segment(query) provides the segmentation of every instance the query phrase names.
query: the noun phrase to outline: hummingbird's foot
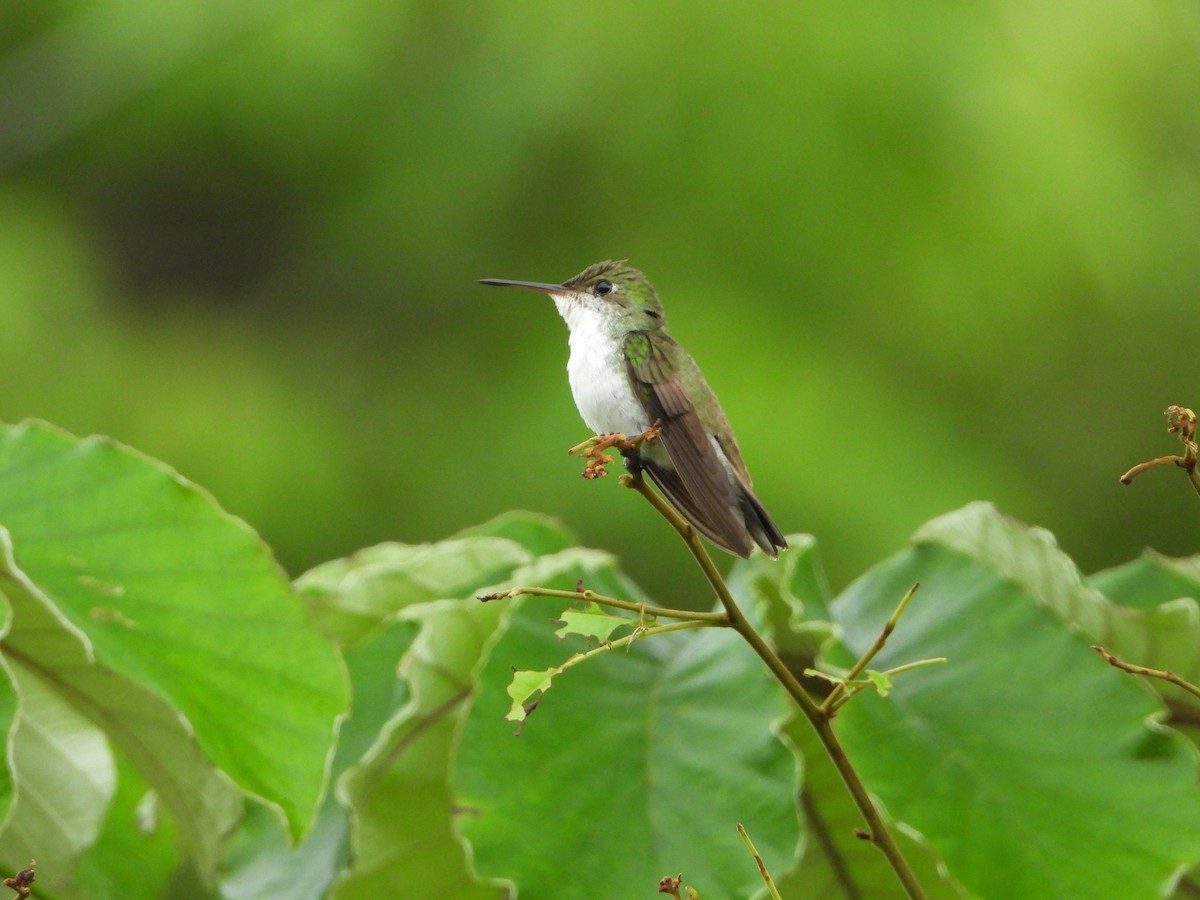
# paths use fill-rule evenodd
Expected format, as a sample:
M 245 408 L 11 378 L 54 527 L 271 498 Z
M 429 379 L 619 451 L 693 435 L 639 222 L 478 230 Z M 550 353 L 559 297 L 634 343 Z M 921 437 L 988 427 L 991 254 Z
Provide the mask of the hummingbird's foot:
M 625 454 L 636 452 L 641 444 L 651 442 L 659 438 L 662 432 L 662 419 L 657 419 L 642 433 L 623 441 L 619 446 L 622 453 Z
M 614 447 L 623 448 L 627 442 L 626 435 L 619 433 L 594 436 L 568 450 L 569 455 L 579 454 L 586 459 L 584 470 L 582 474 L 584 478 L 590 480 L 608 475 L 606 467 L 614 462 L 614 458 L 605 452 Z
M 591 451 L 585 451 L 585 456 L 592 456 L 586 461 L 582 476 L 584 478 L 590 480 L 606 476 L 608 473 L 606 466 L 614 462 L 613 457 L 607 454 L 601 453 L 594 453 Z

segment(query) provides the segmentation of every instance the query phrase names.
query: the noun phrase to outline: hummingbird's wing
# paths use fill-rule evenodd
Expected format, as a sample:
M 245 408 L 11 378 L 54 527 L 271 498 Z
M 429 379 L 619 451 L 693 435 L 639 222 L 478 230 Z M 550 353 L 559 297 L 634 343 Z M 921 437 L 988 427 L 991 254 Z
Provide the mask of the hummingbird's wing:
M 634 331 L 627 336 L 624 347 L 627 368 L 635 391 L 645 407 L 650 421 L 661 420 L 661 439 L 675 470 L 654 464 L 652 459 L 643 459 L 646 470 L 668 499 L 689 522 L 717 545 L 739 556 L 748 556 L 752 547 L 744 521 L 734 512 L 738 505 L 728 473 L 681 382 L 678 367 L 661 345 L 673 339 L 657 334 L 653 339 L 646 332 Z

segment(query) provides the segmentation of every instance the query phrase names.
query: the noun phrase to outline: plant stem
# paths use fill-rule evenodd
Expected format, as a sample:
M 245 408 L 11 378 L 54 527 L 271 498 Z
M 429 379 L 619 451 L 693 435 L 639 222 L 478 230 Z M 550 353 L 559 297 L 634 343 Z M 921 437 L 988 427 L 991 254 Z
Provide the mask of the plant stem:
M 726 614 L 715 612 L 701 612 L 661 607 L 613 598 L 587 590 L 581 591 L 571 591 L 538 587 L 521 586 L 505 591 L 480 597 L 482 601 L 513 599 L 523 595 L 549 597 L 584 602 L 591 602 L 601 605 L 634 612 L 655 617 L 672 618 L 686 621 L 703 622 L 719 625 L 729 623 Z
M 752 855 L 757 865 L 767 887 L 772 900 L 782 900 L 774 881 L 761 856 L 755 847 L 743 825 L 739 822 L 736 827 L 738 832 L 747 848 Z
M 834 715 L 860 692 L 871 686 L 869 678 L 859 681 L 838 680 L 835 685 L 846 688 L 841 693 L 836 703 L 830 706 L 825 703 L 820 704 L 829 716 Z M 948 662 L 946 657 L 937 657 L 913 661 L 884 671 L 881 674 L 889 679 L 899 674 L 929 665 Z
M 1200 470 L 1194 465 L 1188 469 L 1189 480 L 1198 496 L 1200 496 Z
M 743 614 L 696 532 L 673 508 L 647 484 L 640 474 L 626 474 L 620 479 L 623 485 L 636 490 L 671 524 L 687 545 L 725 610 L 730 624 L 747 642 L 795 702 L 814 730 L 850 793 L 855 804 L 868 825 L 868 839 L 880 848 L 910 898 L 921 900 L 926 896 L 917 879 L 834 732 L 830 717 L 805 690 L 795 676 Z
M 933 657 L 914 661 L 907 663 L 885 670 L 882 674 L 889 677 L 889 678 L 924 666 L 949 662 L 947 657 Z
M 1108 663 L 1117 668 L 1130 673 L 1164 680 L 1200 698 L 1200 687 L 1189 682 L 1171 671 L 1151 668 L 1122 661 L 1101 645 L 1091 645 L 1092 649 L 1098 652 Z
M 845 683 L 854 681 L 864 670 L 885 645 L 905 609 L 919 587 L 919 583 L 915 583 L 905 594 L 871 646 L 859 659 L 846 676 L 844 680 L 833 689 L 821 705 L 822 712 L 827 715 L 840 706 L 843 697 L 846 693 Z
M 615 650 L 620 649 L 638 640 L 654 635 L 699 628 L 725 627 L 717 623 L 688 621 L 652 626 L 614 640 L 605 642 L 589 650 L 575 654 L 567 659 L 559 668 L 560 672 L 600 655 Z
M 1174 464 L 1184 469 L 1195 492 L 1200 496 L 1200 472 L 1198 468 L 1200 450 L 1195 439 L 1200 422 L 1192 409 L 1172 404 L 1165 412 L 1169 424 L 1168 433 L 1177 434 L 1185 449 L 1183 456 L 1165 456 L 1156 458 L 1134 466 L 1119 478 L 1122 484 L 1132 484 L 1133 479 L 1148 469 L 1161 465 Z

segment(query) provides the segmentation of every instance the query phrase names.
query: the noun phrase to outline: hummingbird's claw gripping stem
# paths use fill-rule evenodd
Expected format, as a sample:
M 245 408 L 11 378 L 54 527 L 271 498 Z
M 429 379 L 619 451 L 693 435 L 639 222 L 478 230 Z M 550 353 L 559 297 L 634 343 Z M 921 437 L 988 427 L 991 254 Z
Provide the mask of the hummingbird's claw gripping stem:
M 662 432 L 662 419 L 656 419 L 643 433 L 623 442 L 620 448 L 623 453 L 634 451 L 642 444 L 651 442 L 659 438 Z

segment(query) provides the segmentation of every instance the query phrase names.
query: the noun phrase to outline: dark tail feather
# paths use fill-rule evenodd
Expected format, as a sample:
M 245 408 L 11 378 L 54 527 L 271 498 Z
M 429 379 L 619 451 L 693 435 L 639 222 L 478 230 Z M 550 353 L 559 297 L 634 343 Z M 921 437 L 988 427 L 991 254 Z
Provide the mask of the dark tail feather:
M 741 496 L 740 506 L 745 518 L 747 530 L 757 545 L 769 556 L 773 559 L 777 558 L 780 550 L 787 549 L 788 545 L 783 535 L 755 495 L 749 489 L 744 489 Z
M 748 558 L 752 548 L 746 534 L 772 559 L 778 558 L 779 551 L 789 547 L 782 533 L 750 489 L 741 486 L 738 504 L 745 521 L 745 531 L 734 534 L 719 534 L 710 526 L 675 470 L 657 465 L 653 461 L 642 459 L 641 465 L 667 499 L 686 520 L 713 544 L 736 556 Z
M 752 547 L 744 532 L 722 534 L 715 531 L 698 508 L 695 500 L 685 486 L 677 471 L 657 464 L 653 460 L 642 459 L 641 464 L 644 471 L 648 474 L 674 508 L 701 534 L 715 545 L 732 554 L 745 558 L 749 558 Z

